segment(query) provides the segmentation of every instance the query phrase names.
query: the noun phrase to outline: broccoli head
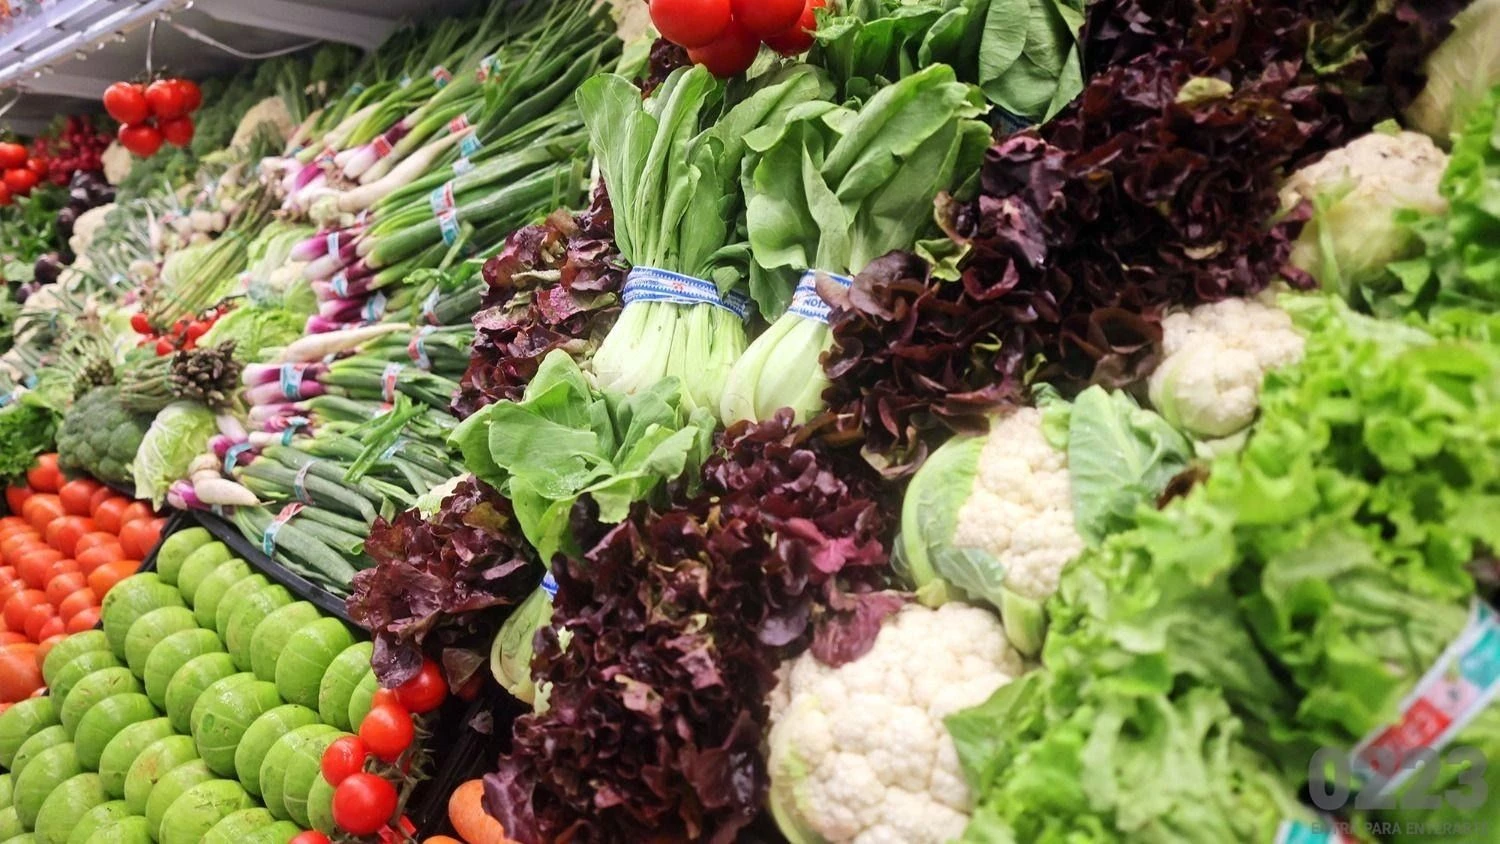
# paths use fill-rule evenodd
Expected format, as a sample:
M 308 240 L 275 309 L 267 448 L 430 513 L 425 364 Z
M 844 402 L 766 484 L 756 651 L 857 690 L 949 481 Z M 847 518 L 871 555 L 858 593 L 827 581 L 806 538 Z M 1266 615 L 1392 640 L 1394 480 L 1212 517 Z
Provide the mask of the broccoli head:
M 58 437 L 59 465 L 65 470 L 86 472 L 103 481 L 118 484 L 129 484 L 133 481 L 132 464 L 143 438 L 152 421 L 152 415 L 130 413 L 121 403 L 118 388 L 109 387 L 92 390 L 77 401 L 66 413 Z

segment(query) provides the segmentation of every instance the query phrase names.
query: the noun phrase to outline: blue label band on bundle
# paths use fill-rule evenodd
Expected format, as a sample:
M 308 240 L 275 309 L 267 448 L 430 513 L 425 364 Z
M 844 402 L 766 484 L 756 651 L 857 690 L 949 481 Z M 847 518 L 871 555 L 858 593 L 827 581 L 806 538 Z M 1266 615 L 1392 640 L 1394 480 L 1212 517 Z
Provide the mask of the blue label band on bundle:
M 280 529 L 301 511 L 306 506 L 301 503 L 292 503 L 285 506 L 267 528 L 262 541 L 262 549 L 267 557 L 273 557 L 276 549 L 276 537 Z
M 243 442 L 232 446 L 227 451 L 224 458 L 224 474 L 228 475 L 232 473 L 238 462 L 239 456 L 250 450 L 254 447 L 248 442 Z
M 433 190 L 429 196 L 429 202 L 432 212 L 435 216 L 442 214 L 444 211 L 456 208 L 456 204 L 452 180 Z
M 282 445 L 290 445 L 297 433 L 309 427 L 311 420 L 305 417 L 293 417 L 287 420 L 288 427 L 282 433 Z
M 407 440 L 403 437 L 399 437 L 381 455 L 380 460 L 384 461 L 389 460 L 393 457 L 403 448 Z
M 431 361 L 425 346 L 425 339 L 436 329 L 431 325 L 423 327 L 416 332 L 408 346 L 408 355 L 418 369 L 425 371 L 431 371 Z
M 478 138 L 476 134 L 470 134 L 461 140 L 459 145 L 460 153 L 466 161 L 482 148 L 482 141 Z
M 475 166 L 468 157 L 461 158 L 452 165 L 455 175 L 463 175 L 475 169 Z
M 292 401 L 300 399 L 300 386 L 306 365 L 290 363 L 286 363 L 280 367 L 279 376 L 279 383 L 283 396 Z
M 349 284 L 347 274 L 341 270 L 331 280 L 332 289 L 335 295 L 339 298 L 348 298 Z
M 826 278 L 840 285 L 846 289 L 852 286 L 853 278 L 823 271 L 809 270 L 804 273 L 795 290 L 788 311 L 805 318 L 828 324 L 831 314 L 831 307 L 816 291 L 818 277 Z
M 742 319 L 748 318 L 750 300 L 736 290 L 722 296 L 713 282 L 661 269 L 648 267 L 635 267 L 629 272 L 622 296 L 623 304 L 627 306 L 635 302 L 661 302 L 686 305 L 710 305 L 727 311 Z
M 384 315 L 388 299 L 383 293 L 378 292 L 369 299 L 363 309 L 363 317 L 366 322 L 371 323 L 378 322 Z
M 448 208 L 438 214 L 437 219 L 445 245 L 450 246 L 457 242 L 460 232 L 457 208 Z
M 340 231 L 333 231 L 327 235 L 325 241 L 327 253 L 336 257 L 340 251 Z
M 436 326 L 439 322 L 435 309 L 439 301 L 439 291 L 435 288 L 423 301 L 420 312 L 422 317 L 429 325 Z
M 552 573 L 549 571 L 544 576 L 541 582 L 541 588 L 547 595 L 549 600 L 555 599 L 559 587 Z
M 386 366 L 382 375 L 382 393 L 385 402 L 394 404 L 399 376 L 404 366 L 398 363 L 391 363 Z
M 301 467 L 295 475 L 293 481 L 293 491 L 297 500 L 310 506 L 315 504 L 306 489 L 306 479 L 311 468 L 319 460 L 310 460 Z

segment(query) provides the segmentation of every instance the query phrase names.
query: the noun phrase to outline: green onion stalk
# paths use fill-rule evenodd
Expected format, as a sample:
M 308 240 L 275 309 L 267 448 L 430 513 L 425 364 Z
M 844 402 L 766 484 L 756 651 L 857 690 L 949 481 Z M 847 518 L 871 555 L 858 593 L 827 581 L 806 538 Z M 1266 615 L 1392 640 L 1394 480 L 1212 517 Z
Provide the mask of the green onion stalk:
M 648 100 L 624 76 L 598 74 L 579 89 L 578 101 L 615 213 L 615 238 L 623 257 L 633 267 L 622 297 L 625 304 L 620 318 L 592 358 L 591 368 L 600 389 L 628 393 L 643 390 L 669 377 L 679 377 L 690 405 L 717 411 L 728 373 L 747 345 L 743 314 L 748 303 L 740 289 L 748 264 L 748 246 L 738 239 L 740 204 L 739 173 L 748 135 L 759 128 L 775 129 L 795 106 L 815 99 L 824 87 L 816 71 L 802 65 L 764 75 L 750 94 L 727 108 L 724 88 L 701 66 L 675 71 Z
M 750 247 L 764 283 L 751 288 L 763 315 L 776 320 L 748 349 L 731 370 L 719 410 L 724 422 L 770 419 L 780 408 L 791 408 L 800 422 L 826 408 L 822 393 L 830 385 L 820 358 L 832 345 L 829 304 L 841 299 L 853 276 L 873 260 L 896 249 L 910 249 L 924 234 L 936 234 L 932 208 L 936 196 L 977 171 L 989 141 L 989 128 L 978 118 L 987 108 L 979 88 L 957 81 L 947 65 L 934 65 L 882 89 L 856 110 L 824 101 L 808 107 L 777 136 L 751 139 L 760 157 L 746 172 L 747 220 Z M 782 280 L 799 275 L 801 280 L 793 291 Z

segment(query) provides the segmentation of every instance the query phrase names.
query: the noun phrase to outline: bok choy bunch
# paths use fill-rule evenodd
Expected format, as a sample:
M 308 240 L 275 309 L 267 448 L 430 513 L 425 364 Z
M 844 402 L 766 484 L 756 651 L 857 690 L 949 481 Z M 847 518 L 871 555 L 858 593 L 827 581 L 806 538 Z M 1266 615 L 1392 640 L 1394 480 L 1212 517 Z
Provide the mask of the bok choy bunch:
M 767 316 L 785 311 L 733 367 L 719 407 L 723 421 L 770 419 L 780 407 L 792 407 L 800 422 L 823 409 L 822 393 L 829 383 L 818 358 L 833 342 L 827 322 L 829 285 L 845 287 L 868 262 L 893 250 L 909 248 L 924 232 L 933 228 L 933 199 L 963 177 L 977 171 L 989 141 L 989 127 L 975 118 L 987 110 L 982 93 L 974 86 L 957 81 L 951 68 L 935 64 L 879 91 L 857 111 L 828 102 L 807 103 L 778 132 L 764 129 L 751 134 L 746 142 L 761 157 L 746 177 L 748 237 L 755 261 L 772 276 L 770 283 L 751 287 L 759 307 Z M 786 287 L 774 277 L 789 270 L 803 275 L 788 308 Z
M 608 73 L 591 78 L 578 91 L 578 102 L 615 211 L 615 236 L 621 255 L 633 268 L 624 290 L 622 315 L 593 358 L 592 369 L 600 389 L 626 393 L 643 391 L 669 377 L 679 378 L 692 405 L 716 411 L 730 367 L 744 350 L 747 341 L 743 321 L 749 306 L 739 288 L 746 273 L 747 246 L 738 240 L 741 160 L 746 152 L 745 136 L 760 127 L 782 125 L 795 105 L 817 99 L 827 86 L 816 72 L 805 65 L 768 75 L 752 94 L 722 112 L 724 89 L 703 66 L 676 70 L 648 100 L 624 77 Z

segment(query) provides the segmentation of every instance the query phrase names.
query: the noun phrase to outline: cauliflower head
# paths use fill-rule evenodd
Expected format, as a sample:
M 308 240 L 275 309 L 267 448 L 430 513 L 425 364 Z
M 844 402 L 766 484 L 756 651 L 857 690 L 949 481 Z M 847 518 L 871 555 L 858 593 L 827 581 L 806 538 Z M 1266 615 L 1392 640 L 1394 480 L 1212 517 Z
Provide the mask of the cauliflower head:
M 912 604 L 886 620 L 871 650 L 862 658 L 836 669 L 820 662 L 809 653 L 784 666 L 770 701 L 769 761 L 772 810 L 781 829 L 794 844 L 939 844 L 958 838 L 968 823 L 973 801 L 943 717 L 981 703 L 1024 670 L 996 616 L 981 608 L 949 602 L 936 610 Z
M 1408 131 L 1389 133 L 1376 131 L 1356 139 L 1291 175 L 1280 193 L 1283 206 L 1289 208 L 1306 199 L 1314 204 L 1316 214 L 1303 228 L 1291 254 L 1291 264 L 1315 277 L 1324 286 L 1347 296 L 1351 289 L 1385 272 L 1388 263 L 1409 257 L 1421 248 L 1419 238 L 1396 219 L 1396 212 L 1408 208 L 1432 215 L 1446 211 L 1448 204 L 1438 189 L 1448 158 L 1427 135 Z
M 284 100 L 278 96 L 272 96 L 260 101 L 245 114 L 236 128 L 230 143 L 231 147 L 247 147 L 263 124 L 267 125 L 283 143 L 296 131 L 296 124 Z
M 1285 311 L 1263 300 L 1228 299 L 1169 314 L 1163 320 L 1163 361 L 1148 379 L 1149 399 L 1162 417 L 1179 429 L 1201 439 L 1218 439 L 1231 436 L 1250 426 L 1258 411 L 1261 386 L 1267 372 L 1300 361 L 1306 342 Z
M 1062 568 L 1082 551 L 1085 543 L 1076 528 L 1067 453 L 1053 446 L 1043 431 L 1043 411 L 1026 407 L 998 419 L 984 443 L 973 488 L 960 511 L 954 534 L 955 546 L 980 549 L 1003 561 L 1006 589 L 1039 603 L 1056 592 Z

